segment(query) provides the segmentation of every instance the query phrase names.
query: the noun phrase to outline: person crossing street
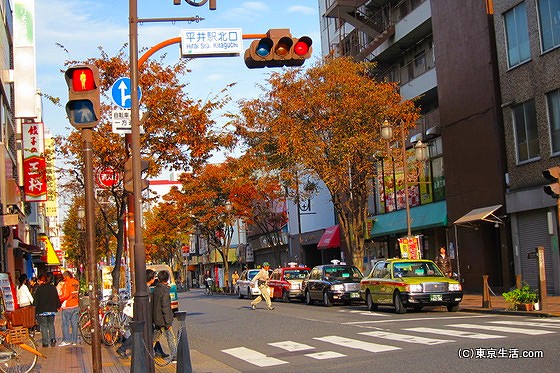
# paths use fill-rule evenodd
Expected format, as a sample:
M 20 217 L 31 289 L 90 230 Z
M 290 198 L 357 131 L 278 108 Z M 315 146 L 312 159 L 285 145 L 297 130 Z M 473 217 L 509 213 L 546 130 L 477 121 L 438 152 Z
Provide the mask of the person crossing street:
M 269 292 L 269 288 L 268 284 L 270 264 L 268 262 L 264 262 L 260 271 L 255 275 L 251 281 L 251 287 L 257 285 L 260 291 L 260 295 L 255 298 L 251 303 L 251 307 L 254 311 L 256 309 L 256 305 L 264 299 L 266 303 L 268 310 L 273 310 L 274 308 L 272 305 Z

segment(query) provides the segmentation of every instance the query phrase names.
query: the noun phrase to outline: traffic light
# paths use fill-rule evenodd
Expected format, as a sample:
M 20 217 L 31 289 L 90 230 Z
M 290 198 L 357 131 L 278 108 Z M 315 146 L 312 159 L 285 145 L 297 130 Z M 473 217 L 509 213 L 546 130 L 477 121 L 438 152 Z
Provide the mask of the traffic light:
M 289 29 L 271 29 L 267 32 L 267 36 L 258 40 L 254 40 L 246 51 L 244 57 L 247 68 L 277 67 L 288 66 L 302 66 L 305 60 L 311 57 L 312 51 L 312 39 L 306 36 L 298 38 L 293 38 Z
M 123 182 L 125 190 L 131 193 L 134 193 L 133 186 L 132 158 L 129 158 L 125 163 L 124 181 Z M 145 160 L 141 160 L 141 173 L 147 171 L 149 167 L 149 162 Z M 149 187 L 149 182 L 145 179 L 141 179 L 141 190 L 143 191 Z
M 549 195 L 553 198 L 558 199 L 560 196 L 560 179 L 559 181 L 560 173 L 560 166 L 555 166 L 557 167 L 552 167 L 542 172 L 543 176 L 546 180 L 550 182 L 550 184 L 543 187 L 545 193 Z
M 100 101 L 99 78 L 99 72 L 96 66 L 92 65 L 77 65 L 66 70 L 65 77 L 68 86 L 69 96 L 69 100 L 66 106 L 66 111 L 70 122 L 76 129 L 92 128 L 96 126 L 100 119 Z

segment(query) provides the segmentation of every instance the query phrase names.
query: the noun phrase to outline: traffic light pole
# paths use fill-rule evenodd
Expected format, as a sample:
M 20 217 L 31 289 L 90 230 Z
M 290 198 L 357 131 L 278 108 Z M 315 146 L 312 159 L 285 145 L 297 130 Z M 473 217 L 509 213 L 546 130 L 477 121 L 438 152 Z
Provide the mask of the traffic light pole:
M 93 154 L 92 128 L 85 128 L 81 130 L 83 145 L 84 167 L 85 204 L 86 220 L 87 268 L 88 281 L 89 283 L 90 319 L 92 322 L 92 341 L 95 342 L 91 344 L 92 350 L 92 367 L 94 373 L 102 373 L 102 367 L 101 344 L 94 341 L 100 341 L 101 335 L 98 315 L 99 305 L 99 285 L 97 273 L 96 246 L 95 233 L 95 213 L 93 163 Z

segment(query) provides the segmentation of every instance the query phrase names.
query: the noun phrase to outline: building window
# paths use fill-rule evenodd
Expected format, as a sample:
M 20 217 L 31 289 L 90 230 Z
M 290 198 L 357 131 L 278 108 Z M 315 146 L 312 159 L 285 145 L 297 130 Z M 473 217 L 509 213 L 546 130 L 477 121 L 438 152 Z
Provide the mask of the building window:
M 504 14 L 505 22 L 505 27 L 507 43 L 508 59 L 508 65 L 510 68 L 518 65 L 530 59 L 530 50 L 528 28 L 527 21 L 526 4 L 523 2 L 513 8 Z
M 512 108 L 517 150 L 518 163 L 525 162 L 537 158 L 540 154 L 538 142 L 537 127 L 535 105 L 534 100 L 530 100 Z
M 551 147 L 552 153 L 560 153 L 560 90 L 556 90 L 547 94 L 548 116 L 550 130 L 551 142 Z
M 539 10 L 539 17 L 541 32 L 541 39 L 543 53 L 544 52 L 560 45 L 560 2 L 557 0 L 539 0 L 538 4 Z

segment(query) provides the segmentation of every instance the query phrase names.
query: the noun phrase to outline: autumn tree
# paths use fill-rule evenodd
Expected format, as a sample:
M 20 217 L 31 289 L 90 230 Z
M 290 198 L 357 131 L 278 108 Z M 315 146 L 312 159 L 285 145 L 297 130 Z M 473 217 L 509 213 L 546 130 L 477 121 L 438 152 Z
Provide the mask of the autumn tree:
M 247 145 L 247 152 L 267 159 L 272 167 L 283 171 L 294 184 L 294 175 L 318 178 L 323 181 L 330 193 L 346 245 L 354 265 L 363 268 L 365 224 L 368 212 L 368 182 L 375 177 L 376 163 L 375 154 L 384 152 L 386 144 L 380 137 L 380 125 L 386 120 L 396 124 L 396 132 L 407 131 L 414 126 L 420 112 L 411 101 L 403 100 L 399 93 L 397 83 L 377 81 L 372 74 L 373 64 L 354 61 L 345 57 L 327 57 L 307 70 L 291 68 L 272 73 L 267 81 L 268 85 L 262 87 L 263 94 L 258 98 L 242 101 L 241 113 L 231 121 L 237 128 L 237 132 Z M 294 174 L 293 169 L 301 170 Z
M 173 65 L 164 64 L 163 58 L 159 61 L 149 60 L 139 67 L 139 85 L 142 91 L 142 100 L 139 107 L 143 113 L 141 143 L 142 158 L 150 163 L 146 177 L 157 176 L 163 169 L 176 170 L 187 170 L 198 167 L 206 162 L 216 148 L 230 145 L 232 137 L 217 126 L 213 118 L 213 113 L 223 107 L 229 100 L 225 93 L 226 89 L 207 101 L 191 99 L 187 93 L 187 86 L 180 81 L 188 73 L 187 60 L 181 60 Z M 127 146 L 123 137 L 112 132 L 111 111 L 116 108 L 109 99 L 107 93 L 114 82 L 120 77 L 129 75 L 128 57 L 122 49 L 116 56 L 109 56 L 100 48 L 101 55 L 97 58 L 91 58 L 85 61 L 66 61 L 67 66 L 79 64 L 92 64 L 99 68 L 102 97 L 102 118 L 93 132 L 93 165 L 95 170 L 108 167 L 123 176 L 126 161 L 129 155 Z M 62 188 L 73 193 L 83 193 L 83 169 L 84 163 L 82 149 L 83 144 L 80 132 L 69 128 L 69 135 L 57 137 L 59 159 L 63 159 L 64 165 L 59 169 Z M 113 224 L 107 214 L 101 213 L 107 224 L 107 230 L 117 241 L 113 274 L 113 292 L 117 291 L 116 287 L 124 245 L 127 192 L 123 189 L 122 178 L 119 183 L 102 191 L 102 201 L 96 201 L 100 211 L 106 211 L 99 202 L 114 205 L 117 224 Z

